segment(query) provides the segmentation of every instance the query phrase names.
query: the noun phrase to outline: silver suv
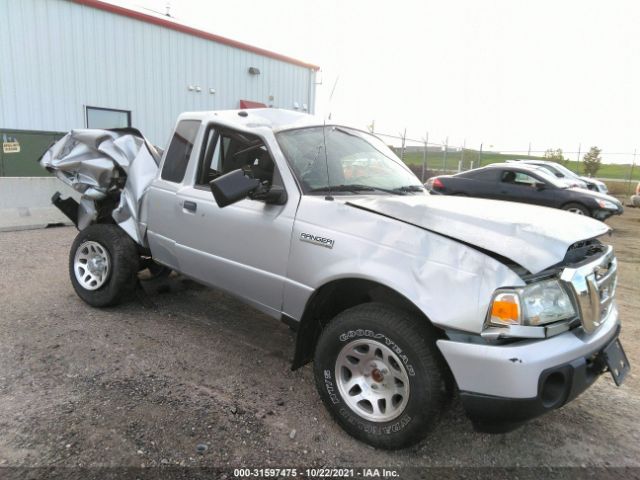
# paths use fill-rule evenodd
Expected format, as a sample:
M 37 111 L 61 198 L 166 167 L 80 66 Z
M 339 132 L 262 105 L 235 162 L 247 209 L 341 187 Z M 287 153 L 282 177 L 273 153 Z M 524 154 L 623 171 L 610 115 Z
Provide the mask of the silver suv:
M 522 159 L 520 160 L 508 160 L 508 162 L 514 162 L 540 166 L 546 169 L 552 174 L 563 181 L 570 187 L 575 187 L 582 188 L 606 194 L 608 193 L 608 188 L 605 183 L 594 178 L 579 175 L 573 172 L 563 165 L 557 162 L 553 161 Z
M 476 428 L 487 431 L 506 431 L 574 399 L 607 370 L 619 385 L 630 368 L 619 341 L 620 322 L 615 301 L 617 265 L 612 248 L 599 240 L 610 228 L 598 221 L 547 208 L 498 201 L 428 195 L 408 168 L 378 138 L 357 129 L 328 124 L 311 116 L 275 109 L 256 110 L 186 113 L 179 116 L 169 147 L 161 154 L 134 130 L 78 130 L 70 132 L 45 154 L 40 163 L 83 194 L 80 204 L 55 196 L 54 201 L 80 228 L 70 252 L 69 271 L 74 290 L 88 304 L 99 307 L 111 306 L 131 296 L 141 268 L 175 270 L 204 284 L 227 291 L 298 331 L 292 367 L 296 369 L 312 361 L 319 395 L 337 422 L 351 435 L 376 447 L 400 449 L 425 437 L 454 390 Z

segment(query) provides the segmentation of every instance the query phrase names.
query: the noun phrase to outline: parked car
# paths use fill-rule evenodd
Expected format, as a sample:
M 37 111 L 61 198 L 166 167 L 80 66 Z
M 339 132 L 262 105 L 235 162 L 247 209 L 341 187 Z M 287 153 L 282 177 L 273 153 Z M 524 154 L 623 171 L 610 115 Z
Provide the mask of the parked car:
M 106 307 L 127 299 L 134 291 L 139 270 L 155 263 L 232 294 L 298 331 L 292 369 L 311 362 L 320 397 L 335 420 L 351 435 L 376 447 L 399 448 L 418 442 L 434 424 L 453 389 L 457 389 L 468 414 L 478 430 L 506 431 L 572 400 L 608 370 L 619 385 L 630 368 L 619 341 L 620 321 L 615 301 L 617 262 L 612 248 L 599 239 L 611 230 L 602 222 L 540 207 L 477 199 L 460 199 L 426 194 L 415 174 L 378 138 L 357 129 L 325 124 L 324 119 L 275 108 L 246 111 L 193 112 L 180 115 L 168 147 L 162 156 L 137 133 L 126 130 L 79 130 L 70 132 L 43 156 L 41 164 L 84 195 L 80 203 L 54 196 L 54 203 L 80 227 L 69 253 L 69 279 L 79 297 L 93 307 Z
M 565 183 L 550 173 L 545 167 L 532 165 L 521 162 L 511 162 L 512 163 L 495 164 L 449 176 L 440 176 L 429 179 L 425 186 L 431 193 L 449 195 L 462 195 L 526 203 L 561 209 L 581 215 L 589 216 L 603 221 L 613 215 L 623 214 L 623 205 L 614 197 L 583 189 L 567 187 Z
M 593 178 L 582 176 L 580 176 L 563 165 L 557 162 L 539 160 L 524 159 L 520 160 L 509 160 L 506 162 L 516 162 L 540 166 L 545 168 L 554 175 L 566 182 L 569 187 L 573 187 L 586 188 L 590 190 L 606 194 L 608 193 L 608 189 L 605 183 Z
M 590 190 L 605 194 L 609 193 L 607 185 L 603 182 L 594 178 L 583 176 L 578 177 L 587 184 L 587 188 Z
M 544 168 L 551 174 L 558 178 L 558 179 L 568 187 L 587 188 L 587 183 L 585 182 L 574 173 L 565 167 L 556 162 L 539 160 L 521 159 L 523 160 L 507 160 L 507 163 L 516 163 L 534 165 Z

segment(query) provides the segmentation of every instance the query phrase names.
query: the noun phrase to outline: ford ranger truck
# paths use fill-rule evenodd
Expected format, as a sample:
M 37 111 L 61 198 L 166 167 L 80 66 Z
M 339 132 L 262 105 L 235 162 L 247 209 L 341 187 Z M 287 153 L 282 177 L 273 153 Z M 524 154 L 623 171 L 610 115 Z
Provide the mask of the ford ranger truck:
M 80 229 L 69 255 L 69 278 L 79 297 L 93 307 L 108 307 L 132 297 L 140 270 L 176 271 L 205 285 L 224 290 L 297 331 L 293 369 L 311 362 L 319 395 L 336 422 L 351 435 L 375 447 L 391 449 L 409 446 L 425 437 L 456 390 L 473 425 L 483 431 L 506 431 L 572 401 L 607 371 L 620 386 L 630 367 L 619 340 L 620 321 L 616 304 L 617 261 L 612 247 L 605 243 L 610 228 L 599 221 L 554 209 L 501 201 L 428 195 L 419 180 L 382 141 L 367 132 L 280 109 L 183 113 L 164 153 L 154 147 L 136 130 L 73 130 L 47 151 L 40 163 L 82 194 L 80 202 L 57 195 L 52 200 Z

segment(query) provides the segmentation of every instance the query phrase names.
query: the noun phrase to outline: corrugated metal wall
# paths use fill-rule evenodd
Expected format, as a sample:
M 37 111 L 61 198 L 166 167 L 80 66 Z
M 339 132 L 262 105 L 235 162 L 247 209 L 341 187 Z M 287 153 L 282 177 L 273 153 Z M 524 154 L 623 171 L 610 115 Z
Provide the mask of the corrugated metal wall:
M 0 0 L 0 128 L 31 130 L 64 131 L 85 126 L 85 105 L 128 110 L 132 110 L 132 123 L 156 144 L 165 145 L 178 114 L 184 111 L 238 108 L 240 98 L 292 109 L 295 102 L 308 105 L 312 111 L 315 100 L 315 74 L 313 70 L 108 12 L 62 0 Z M 252 66 L 259 68 L 261 75 L 249 75 L 247 69 Z M 188 91 L 189 84 L 201 86 L 202 92 Z M 215 94 L 209 94 L 210 87 L 216 90 Z

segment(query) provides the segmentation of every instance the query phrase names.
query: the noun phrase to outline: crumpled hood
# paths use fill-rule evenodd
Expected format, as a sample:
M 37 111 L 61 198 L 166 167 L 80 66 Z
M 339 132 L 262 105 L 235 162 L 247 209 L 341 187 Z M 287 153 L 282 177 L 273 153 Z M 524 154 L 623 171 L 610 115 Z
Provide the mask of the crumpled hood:
M 535 206 L 519 203 L 463 197 L 424 195 L 408 195 L 404 196 L 373 196 L 348 199 L 347 204 L 402 221 L 476 246 L 496 253 L 517 263 L 533 273 L 537 273 L 563 260 L 569 246 L 578 241 L 593 238 L 608 232 L 611 228 L 597 220 L 556 209 Z

